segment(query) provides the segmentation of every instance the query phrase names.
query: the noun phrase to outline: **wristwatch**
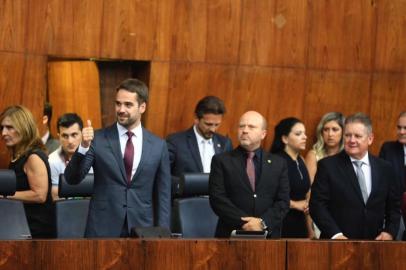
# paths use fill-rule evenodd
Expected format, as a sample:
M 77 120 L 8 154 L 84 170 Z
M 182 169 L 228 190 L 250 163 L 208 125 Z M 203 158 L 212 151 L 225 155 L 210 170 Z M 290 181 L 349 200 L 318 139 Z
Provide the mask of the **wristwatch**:
M 262 230 L 267 230 L 268 228 L 268 227 L 263 219 L 260 219 L 261 224 L 262 228 Z

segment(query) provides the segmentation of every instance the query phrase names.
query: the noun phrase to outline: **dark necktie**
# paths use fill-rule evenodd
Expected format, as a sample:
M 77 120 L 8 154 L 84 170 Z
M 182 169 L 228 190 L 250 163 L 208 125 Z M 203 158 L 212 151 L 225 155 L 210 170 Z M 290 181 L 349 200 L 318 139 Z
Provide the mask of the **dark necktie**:
M 357 160 L 359 161 L 353 161 L 356 167 L 356 171 L 357 177 L 360 187 L 364 203 L 366 203 L 368 199 L 368 194 L 367 190 L 365 177 L 363 172 L 361 168 L 363 163 L 364 162 Z
M 255 177 L 256 179 L 255 172 L 255 168 L 253 160 L 255 153 L 253 152 L 248 152 L 246 164 L 246 170 L 252 190 L 255 191 Z
M 128 184 L 132 183 L 131 182 L 131 176 L 133 163 L 134 157 L 134 146 L 131 139 L 134 134 L 130 131 L 126 132 L 128 139 L 125 147 L 124 158 L 124 162 L 127 179 Z

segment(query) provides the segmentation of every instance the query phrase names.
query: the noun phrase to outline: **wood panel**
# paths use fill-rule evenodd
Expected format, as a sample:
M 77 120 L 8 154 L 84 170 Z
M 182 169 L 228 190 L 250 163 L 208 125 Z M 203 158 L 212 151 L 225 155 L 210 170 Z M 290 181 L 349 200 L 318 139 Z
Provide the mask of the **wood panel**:
M 206 62 L 227 63 L 234 64 L 238 62 L 239 45 L 240 37 L 241 17 L 242 7 L 241 0 L 216 0 L 212 1 L 208 1 L 207 15 L 208 21 L 207 49 Z
M 87 0 L 60 1 L 58 0 L 49 0 L 47 10 L 49 23 L 47 21 L 49 31 L 48 38 L 49 45 L 47 50 L 48 54 L 67 57 L 84 57 L 88 58 L 95 57 L 99 57 L 100 53 L 101 41 L 102 17 L 103 5 L 103 1 Z
M 40 269 L 40 267 L 35 261 L 35 257 L 31 255 L 33 253 L 32 242 L 30 241 L 6 241 L 2 240 L 4 241 L 0 241 L 0 269 L 9 270 L 19 270 L 36 269 Z
M 173 23 L 174 19 L 178 17 L 178 13 L 175 14 L 174 10 L 175 6 L 175 3 L 178 4 L 179 0 L 167 0 L 165 1 L 159 1 L 157 8 L 156 29 L 154 39 L 152 60 L 157 61 L 166 61 L 170 60 L 172 46 L 171 40 Z
M 239 59 L 239 64 L 258 65 L 283 66 L 289 66 L 304 67 L 306 62 L 306 58 L 308 38 L 308 17 L 309 5 L 307 0 L 275 0 L 271 1 L 253 0 L 243 0 L 241 33 Z
M 32 258 L 34 263 L 25 269 L 39 269 L 44 270 L 67 269 L 102 269 L 100 268 L 96 268 L 97 263 L 102 261 L 101 259 L 95 256 L 95 246 L 98 246 L 92 241 L 60 241 L 57 240 L 53 241 L 27 241 L 26 243 L 31 245 L 31 249 L 25 256 L 21 256 L 25 253 L 20 253 L 20 256 L 25 257 Z M 115 247 L 115 242 L 111 240 L 110 246 L 111 248 Z
M 27 7 L 24 0 L 4 0 L 0 2 L 0 50 L 16 52 L 23 52 L 25 49 L 26 24 L 26 20 L 28 12 Z
M 166 134 L 165 133 L 165 125 L 161 124 L 166 122 L 168 107 L 173 107 L 168 104 L 169 92 L 169 84 L 170 64 L 167 62 L 152 62 L 151 67 L 150 81 L 149 90 L 149 101 L 147 107 L 147 112 L 143 119 L 146 127 L 155 134 L 163 138 Z
M 406 26 L 406 2 L 402 0 L 392 0 L 388 1 L 379 1 L 377 31 L 376 53 L 375 57 L 376 61 L 375 66 L 377 70 L 406 71 Z
M 91 119 L 93 128 L 101 128 L 100 92 L 98 71 L 95 63 L 90 61 L 56 61 L 48 63 L 48 90 L 49 100 L 53 107 L 53 117 L 51 125 L 51 133 L 56 134 L 56 122 L 58 117 L 63 114 L 69 112 L 75 112 L 80 115 L 85 124 L 87 119 Z
M 45 76 L 44 75 L 46 71 L 46 58 L 42 56 L 34 56 L 15 53 L 4 53 L 0 52 L 0 111 L 3 111 L 8 106 L 21 104 L 27 107 L 32 113 L 38 125 L 43 112 L 43 104 L 45 100 L 46 86 Z M 2 141 L 0 144 L 0 168 L 5 168 L 8 166 L 9 158 L 9 154 Z
M 171 32 L 172 37 L 171 42 L 171 60 L 176 61 L 204 61 L 206 57 L 207 24 L 207 0 L 195 0 L 191 1 L 187 0 L 175 0 L 172 9 L 173 15 L 173 20 Z
M 0 253 L 2 260 L 0 260 L 0 269 L 25 269 L 104 269 L 174 269 L 178 270 L 201 269 L 272 269 L 281 270 L 285 269 L 286 253 L 286 241 L 270 241 L 260 240 L 248 241 L 244 240 L 236 241 L 209 239 L 211 240 L 162 240 L 107 239 L 103 240 L 68 240 L 4 241 L 0 242 Z
M 377 73 L 373 75 L 371 99 L 371 117 L 373 122 L 374 134 L 375 135 L 374 142 L 374 148 L 377 153 L 384 141 L 392 140 L 396 140 L 396 127 L 399 113 L 406 110 L 406 75 L 399 73 L 395 74 L 385 73 Z
M 228 122 L 231 118 L 229 117 L 232 113 L 231 108 L 227 108 L 227 100 L 232 99 L 233 88 L 233 84 L 235 73 L 235 67 L 226 65 L 202 64 L 195 63 L 189 64 L 181 63 L 183 64 L 172 64 L 170 67 L 170 75 L 168 105 L 166 123 L 166 129 L 165 133 L 168 134 L 188 128 L 192 126 L 195 117 L 194 113 L 195 107 L 198 101 L 205 96 L 209 95 L 213 95 L 217 96 L 225 101 L 228 112 L 226 115 L 222 125 L 219 130 L 219 132 L 227 135 L 229 129 Z M 152 115 L 150 110 L 150 115 Z
M 332 0 L 334 1 L 311 1 L 311 9 L 310 14 L 311 18 L 310 29 L 309 60 L 309 67 L 324 69 L 357 70 L 371 70 L 374 52 L 375 34 L 376 6 L 376 1 Z
M 303 119 L 306 126 L 308 136 L 307 149 L 310 149 L 315 142 L 315 133 L 316 127 L 322 116 L 328 112 L 337 111 L 347 115 L 359 112 L 370 113 L 370 77 L 372 76 L 367 73 L 352 73 L 334 72 L 312 71 L 308 71 L 307 75 L 306 90 L 304 101 L 305 106 Z
M 100 41 L 101 47 L 101 57 L 106 58 L 132 59 L 137 60 L 147 60 L 152 58 L 157 17 L 157 0 L 144 1 L 122 0 L 105 0 L 102 25 L 103 27 L 103 33 Z
M 284 241 L 228 241 L 208 240 L 186 241 L 182 240 L 178 241 L 169 240 L 167 241 L 145 241 L 146 253 L 151 255 L 146 258 L 145 265 L 145 269 L 162 269 L 162 265 L 166 269 L 177 269 L 179 270 L 198 269 L 285 269 L 285 251 L 286 247 Z
M 403 269 L 406 262 L 406 246 L 401 242 L 384 242 L 372 241 L 368 242 L 346 241 L 296 241 L 287 241 L 287 269 L 293 270 L 298 269 L 303 270 L 310 269 L 314 270 L 323 269 Z
M 240 67 L 237 72 L 236 81 L 234 90 L 231 94 L 233 98 L 228 99 L 231 108 L 229 113 L 234 116 L 233 123 L 234 123 L 233 142 L 235 146 L 239 143 L 236 136 L 237 130 L 237 124 L 241 115 L 248 110 L 254 110 L 259 112 L 267 119 L 268 125 L 268 133 L 263 145 L 265 149 L 269 149 L 273 139 L 273 130 L 275 125 L 283 118 L 291 116 L 295 116 L 301 118 L 303 109 L 304 85 L 305 74 L 303 70 L 270 68 L 258 67 Z

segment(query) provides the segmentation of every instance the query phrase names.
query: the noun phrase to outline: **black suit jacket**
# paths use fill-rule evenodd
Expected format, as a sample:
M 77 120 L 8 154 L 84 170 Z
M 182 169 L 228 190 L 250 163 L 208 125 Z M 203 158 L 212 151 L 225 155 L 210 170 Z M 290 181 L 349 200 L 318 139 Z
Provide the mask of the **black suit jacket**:
M 243 149 L 239 147 L 232 151 L 214 156 L 212 161 L 209 182 L 210 203 L 214 211 L 219 217 L 216 233 L 216 237 L 229 237 L 232 230 L 240 229 L 244 223 L 240 218 L 250 216 L 259 217 L 263 219 L 272 232 L 271 237 L 273 238 L 280 237 L 281 231 L 282 221 L 289 209 L 289 184 L 286 161 L 280 157 L 263 151 L 261 163 L 262 169 L 259 179 L 256 182 L 256 191 L 254 192 L 251 188 L 246 171 L 246 156 Z
M 175 176 L 180 176 L 184 173 L 203 173 L 203 168 L 202 163 L 199 152 L 196 136 L 192 127 L 186 131 L 175 133 L 167 137 L 167 142 L 171 167 L 171 174 Z M 223 152 L 232 150 L 232 144 L 230 139 L 219 134 L 215 133 L 213 136 L 213 142 L 215 154 L 223 153 Z
M 364 203 L 354 168 L 348 155 L 344 151 L 334 156 L 325 158 L 319 161 L 316 175 L 312 188 L 310 203 L 310 213 L 313 219 L 321 231 L 321 238 L 331 238 L 336 234 L 341 232 L 347 237 L 351 239 L 374 239 L 383 231 L 388 232 L 395 238 L 398 230 L 400 219 L 400 194 L 398 185 L 394 175 L 393 168 L 385 161 L 376 157 L 369 155 L 371 169 L 371 191 L 367 203 Z
M 390 163 L 391 163 L 395 171 L 396 176 L 399 181 L 399 185 L 401 186 L 401 190 L 405 192 L 405 183 L 406 179 L 405 170 L 404 151 L 404 147 L 403 144 L 402 144 L 397 141 L 393 141 L 389 142 L 385 142 L 382 146 L 380 151 L 379 156 L 380 157 L 386 160 Z

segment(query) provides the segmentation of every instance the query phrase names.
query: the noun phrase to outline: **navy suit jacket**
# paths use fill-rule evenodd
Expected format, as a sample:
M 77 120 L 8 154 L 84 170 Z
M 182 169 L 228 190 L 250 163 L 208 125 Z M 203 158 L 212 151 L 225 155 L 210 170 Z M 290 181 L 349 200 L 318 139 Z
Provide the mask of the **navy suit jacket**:
M 168 136 L 167 141 L 171 166 L 171 171 L 172 175 L 176 176 L 180 176 L 184 173 L 203 173 L 203 167 L 199 152 L 199 148 L 197 142 L 196 136 L 193 127 L 185 131 L 176 133 Z M 232 150 L 232 143 L 230 139 L 226 137 L 216 133 L 212 137 L 215 153 L 217 154 Z
M 170 214 L 171 185 L 169 161 L 167 147 L 164 141 L 143 128 L 143 145 L 140 163 L 133 177 L 130 185 L 127 184 L 125 169 L 118 136 L 117 126 L 115 124 L 107 128 L 96 131 L 95 136 L 87 153 L 83 155 L 78 152 L 74 154 L 65 171 L 65 176 L 68 183 L 75 184 L 80 182 L 92 166 L 94 171 L 94 193 L 90 202 L 86 233 L 86 237 L 120 237 L 126 216 L 129 229 L 133 227 L 141 227 L 160 226 L 169 228 Z
M 391 163 L 395 171 L 396 177 L 398 178 L 400 187 L 401 186 L 401 191 L 405 191 L 405 184 L 406 178 L 405 171 L 404 148 L 403 144 L 402 144 L 397 141 L 393 141 L 389 142 L 385 142 L 382 146 L 380 151 L 379 156 L 380 157 L 386 160 L 390 163 Z
M 215 213 L 218 215 L 219 219 L 216 231 L 216 237 L 229 237 L 232 230 L 241 230 L 245 222 L 241 220 L 241 217 L 259 217 L 263 219 L 272 232 L 271 237 L 274 238 L 280 237 L 281 231 L 282 221 L 289 209 L 289 184 L 287 166 L 286 161 L 280 157 L 263 151 L 262 154 L 260 178 L 256 181 L 255 193 L 252 189 L 246 171 L 246 156 L 245 151 L 238 147 L 232 151 L 220 154 L 213 157 L 209 179 L 209 193 L 210 203 Z
M 374 239 L 383 231 L 388 232 L 395 238 L 398 231 L 400 219 L 400 194 L 397 180 L 395 178 L 393 168 L 385 161 L 369 154 L 371 170 L 371 192 L 365 205 L 363 200 L 361 191 L 354 168 L 348 155 L 343 151 L 333 156 L 324 158 L 318 162 L 318 167 L 314 182 L 311 189 L 310 210 L 310 214 L 321 232 L 321 238 L 330 238 L 341 231 L 349 239 Z

